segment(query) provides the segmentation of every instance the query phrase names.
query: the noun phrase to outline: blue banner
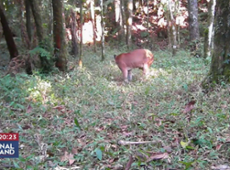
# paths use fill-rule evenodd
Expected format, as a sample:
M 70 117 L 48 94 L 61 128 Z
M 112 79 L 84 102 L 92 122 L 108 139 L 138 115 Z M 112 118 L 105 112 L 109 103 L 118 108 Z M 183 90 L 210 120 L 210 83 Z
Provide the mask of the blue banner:
M 0 141 L 0 158 L 18 158 L 19 156 L 19 141 Z

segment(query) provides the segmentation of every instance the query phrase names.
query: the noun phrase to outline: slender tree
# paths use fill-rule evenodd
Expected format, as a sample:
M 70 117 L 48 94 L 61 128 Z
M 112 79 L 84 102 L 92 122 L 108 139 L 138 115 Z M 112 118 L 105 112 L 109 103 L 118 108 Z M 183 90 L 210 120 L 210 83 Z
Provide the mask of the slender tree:
M 94 0 L 91 0 L 90 3 L 90 11 L 92 22 L 93 37 L 94 51 L 95 53 L 96 51 L 96 36 L 95 21 L 95 12 L 94 7 L 95 9 L 94 2 L 95 4 Z
M 24 0 L 26 12 L 26 28 L 29 40 L 31 41 L 32 36 L 32 32 L 30 31 L 32 31 L 31 24 L 31 10 L 30 1 L 28 0 Z
M 114 3 L 115 15 L 115 19 L 116 27 L 118 28 L 118 32 L 119 40 L 122 41 L 122 39 L 124 36 L 124 28 L 122 14 L 122 6 L 121 1 L 123 0 L 115 0 Z
M 44 39 L 44 31 L 42 25 L 41 8 L 40 1 L 38 0 L 30 0 L 30 3 L 34 19 L 36 27 L 36 31 L 39 44 L 40 47 L 44 49 L 48 48 L 47 47 L 46 45 L 47 43 Z M 48 56 L 42 56 L 40 55 L 41 66 L 42 72 L 49 72 L 51 70 L 51 66 L 52 64 L 49 58 L 46 57 Z
M 26 6 L 25 1 L 23 4 L 23 1 L 19 1 L 19 3 L 21 10 L 22 14 L 20 16 L 21 32 L 21 38 L 23 42 L 27 49 L 30 49 L 31 47 L 31 25 L 28 24 L 31 24 L 30 19 L 30 15 L 29 18 L 27 18 L 29 16 L 26 16 L 26 21 L 28 19 L 29 21 L 28 23 L 27 21 L 25 25 L 23 16 L 24 8 Z M 26 10 L 29 10 L 25 12 L 27 13 L 30 13 L 30 5 L 27 1 L 27 5 L 28 5 Z M 29 33 L 28 31 L 29 28 Z M 30 38 L 29 36 L 30 33 Z M 31 70 L 30 72 L 32 72 Z
M 230 83 L 230 31 L 230 26 L 228 22 L 230 13 L 230 9 L 228 5 L 225 5 L 229 3 L 229 0 L 217 0 L 216 3 L 216 13 L 215 20 L 214 47 L 214 51 L 212 55 L 212 60 L 209 74 L 208 76 L 203 83 L 203 85 L 206 85 L 206 83 L 218 83 L 225 82 Z
M 179 19 L 175 22 L 176 32 L 177 46 L 177 48 L 180 48 L 181 43 L 180 28 L 180 19 L 176 18 Z M 177 17 L 182 18 L 183 18 L 182 15 L 181 11 L 179 10 L 181 9 L 180 6 L 180 1 L 175 1 L 175 12 L 173 12 L 177 14 Z
M 116 26 L 120 26 L 119 23 L 121 12 L 120 4 L 120 0 L 114 0 L 114 4 L 115 18 Z
M 70 31 L 71 29 L 72 43 L 72 53 L 75 58 L 77 57 L 78 53 L 78 46 L 77 42 L 76 29 L 76 15 L 74 10 L 72 8 L 71 10 L 71 14 L 70 23 L 71 27 Z
M 83 23 L 84 19 L 83 10 L 83 0 L 80 0 L 80 24 L 81 22 L 80 29 L 80 48 L 79 63 L 78 61 L 79 67 L 82 67 L 82 63 L 83 49 Z
M 214 32 L 213 28 L 214 20 L 214 14 L 215 10 L 216 0 L 210 0 L 208 6 L 208 15 L 209 13 L 208 19 L 208 23 L 209 27 L 205 30 L 205 34 L 204 51 L 204 58 L 211 56 L 211 54 L 213 46 L 213 36 Z
M 168 33 L 169 37 L 168 35 L 170 47 L 172 50 L 172 56 L 175 56 L 177 49 L 177 38 L 176 27 L 176 23 L 175 18 L 173 12 L 174 14 L 173 8 L 172 10 L 172 5 L 174 6 L 176 5 L 171 3 L 176 3 L 171 1 L 173 0 L 168 0 L 168 9 L 167 13 L 168 29 Z
M 10 59 L 14 59 L 13 58 L 18 56 L 18 54 L 19 54 L 15 43 L 13 37 L 13 35 L 9 26 L 6 18 L 2 7 L 1 6 L 0 4 L 0 18 L 3 30 L 3 31 L 7 45 L 10 55 Z
M 124 29 L 125 31 L 125 24 L 126 16 L 125 11 L 124 7 L 125 9 L 124 1 L 126 0 L 120 0 L 120 14 L 121 12 L 120 18 L 121 32 L 121 40 L 125 42 L 125 37 L 126 37 L 125 33 Z
M 149 30 L 150 19 L 149 14 L 149 0 L 147 0 L 146 4 L 147 2 L 146 6 L 147 4 L 147 30 Z
M 65 71 L 67 70 L 67 52 L 65 38 L 65 33 L 64 20 L 63 5 L 62 0 L 52 0 L 53 10 L 53 23 L 54 41 L 54 52 L 56 59 L 56 61 L 55 66 L 60 69 L 58 70 Z
M 126 40 L 127 48 L 129 49 L 131 48 L 132 38 L 132 22 L 133 18 L 132 20 L 133 8 L 133 0 L 128 0 L 127 7 L 128 11 L 127 24 L 126 22 L 127 29 L 127 33 Z
M 49 11 L 49 17 L 50 17 L 48 21 L 48 34 L 52 35 L 53 33 L 53 8 L 52 1 L 47 2 L 50 4 L 48 5 Z
M 36 31 L 39 43 L 42 44 L 42 42 L 44 38 L 44 33 L 42 25 L 41 9 L 40 3 L 39 5 L 39 0 L 30 0 L 31 7 L 33 15 L 35 22 L 36 27 Z
M 190 39 L 191 41 L 196 40 L 200 39 L 199 38 L 199 29 L 198 14 L 198 7 L 197 0 L 188 0 L 188 5 L 189 19 L 189 23 Z
M 101 60 L 103 61 L 105 59 L 104 44 L 104 11 L 103 13 L 104 8 L 102 7 L 104 7 L 104 3 L 103 0 L 101 0 L 101 6 L 100 4 L 101 8 L 101 27 L 102 31 L 101 36 L 101 56 L 102 56 Z

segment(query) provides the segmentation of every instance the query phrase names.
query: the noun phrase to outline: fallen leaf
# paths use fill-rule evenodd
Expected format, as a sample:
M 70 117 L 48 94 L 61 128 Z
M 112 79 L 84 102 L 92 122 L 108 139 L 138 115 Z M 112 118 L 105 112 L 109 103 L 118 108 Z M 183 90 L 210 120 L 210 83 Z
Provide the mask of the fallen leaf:
M 72 152 L 74 155 L 78 153 L 78 149 L 76 148 L 72 148 Z
M 32 109 L 31 105 L 29 104 L 27 107 L 26 113 L 31 113 Z
M 222 108 L 227 108 L 229 106 L 225 105 L 221 105 Z
M 183 112 L 183 113 L 187 113 L 191 112 L 194 108 L 194 106 L 196 102 L 197 101 L 191 101 L 187 103 Z
M 219 144 L 216 146 L 216 150 L 220 150 L 223 144 Z
M 230 139 L 229 136 L 226 140 L 226 142 L 230 142 Z
M 113 162 L 119 161 L 118 160 L 118 158 L 113 158 L 108 161 L 111 165 Z
M 73 164 L 75 160 L 73 156 L 74 156 L 74 155 L 70 153 L 69 155 L 69 159 L 68 162 L 69 160 L 69 165 L 72 165 Z
M 57 109 L 57 110 L 61 111 L 66 108 L 63 106 L 56 106 L 54 107 L 53 108 L 53 109 Z
M 123 132 L 123 135 L 126 137 L 128 137 L 132 135 L 134 133 L 132 132 Z
M 167 153 L 155 153 L 151 154 L 151 155 L 146 161 L 147 164 L 149 162 L 155 160 L 165 159 L 169 157 L 169 154 Z
M 63 162 L 66 161 L 70 162 L 69 163 L 69 165 L 72 165 L 74 162 L 75 161 L 73 156 L 75 156 L 71 153 L 68 153 L 66 150 L 65 153 L 61 158 L 60 160 Z
M 173 147 L 177 147 L 179 143 L 179 141 L 178 137 L 176 137 L 173 139 L 172 146 Z

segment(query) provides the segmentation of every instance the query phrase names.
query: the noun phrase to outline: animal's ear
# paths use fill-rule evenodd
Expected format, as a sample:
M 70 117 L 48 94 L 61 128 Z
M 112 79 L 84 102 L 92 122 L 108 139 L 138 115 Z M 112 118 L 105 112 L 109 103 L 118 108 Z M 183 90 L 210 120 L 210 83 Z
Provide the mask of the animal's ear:
M 116 57 L 116 55 L 114 55 L 114 60 Z

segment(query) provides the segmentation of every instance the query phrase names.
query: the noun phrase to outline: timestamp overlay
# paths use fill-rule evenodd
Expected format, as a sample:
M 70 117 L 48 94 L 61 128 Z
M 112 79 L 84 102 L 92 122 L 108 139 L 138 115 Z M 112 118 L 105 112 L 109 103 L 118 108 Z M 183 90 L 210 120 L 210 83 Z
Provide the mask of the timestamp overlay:
M 0 133 L 0 158 L 18 158 L 19 156 L 19 134 L 17 133 Z

